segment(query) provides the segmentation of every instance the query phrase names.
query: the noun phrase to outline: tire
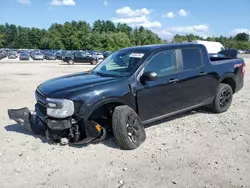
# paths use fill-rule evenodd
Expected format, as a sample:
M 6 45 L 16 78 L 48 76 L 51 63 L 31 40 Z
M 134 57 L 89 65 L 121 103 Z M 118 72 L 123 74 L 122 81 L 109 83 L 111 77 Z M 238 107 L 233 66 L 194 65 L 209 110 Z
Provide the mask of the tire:
M 128 106 L 126 105 L 122 105 L 124 106 L 119 106 L 115 108 L 112 117 L 112 126 L 114 137 L 117 143 L 121 148 L 122 149 L 127 150 L 131 150 L 135 149 L 141 145 L 145 140 L 146 139 L 146 135 L 145 130 L 138 116 L 134 110 Z
M 98 63 L 97 60 L 92 60 L 91 65 L 96 65 Z
M 73 65 L 74 64 L 74 60 L 69 60 L 68 63 L 69 65 Z
M 216 97 L 215 95 L 215 99 L 212 105 L 212 111 L 216 113 L 222 113 L 228 110 L 231 105 L 233 97 L 233 91 L 231 87 L 227 84 L 221 83 L 218 87 Z

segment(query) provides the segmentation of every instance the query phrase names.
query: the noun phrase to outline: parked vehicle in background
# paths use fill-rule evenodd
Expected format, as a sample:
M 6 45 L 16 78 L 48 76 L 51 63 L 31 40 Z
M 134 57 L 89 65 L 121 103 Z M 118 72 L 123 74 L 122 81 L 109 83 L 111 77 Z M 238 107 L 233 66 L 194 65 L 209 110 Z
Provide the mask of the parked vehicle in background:
M 16 59 L 18 56 L 17 52 L 15 51 L 9 51 L 8 54 L 8 59 Z
M 44 55 L 40 52 L 35 52 L 37 51 L 31 53 L 31 58 L 34 60 L 44 60 Z
M 69 65 L 73 65 L 75 63 L 89 63 L 93 65 L 95 65 L 103 59 L 103 56 L 99 56 L 98 54 L 94 55 L 92 55 L 88 52 L 81 51 L 77 51 L 73 53 L 67 56 L 66 56 L 61 60 L 64 62 L 68 63 Z
M 238 54 L 243 54 L 246 53 L 242 50 L 238 50 Z
M 223 50 L 225 50 L 225 48 L 220 42 L 208 41 L 199 40 L 195 40 L 193 41 L 192 42 L 192 43 L 199 44 L 203 44 L 206 48 L 208 52 L 208 54 L 215 54 Z
M 45 52 L 44 59 L 49 60 L 56 60 L 57 58 L 56 54 L 51 52 L 47 52 L 46 54 Z
M 0 59 L 6 58 L 7 56 L 7 52 L 3 50 L 0 50 Z
M 64 59 L 66 57 L 72 57 L 73 55 L 76 51 L 64 51 L 62 54 L 62 59 Z
M 22 60 L 29 60 L 30 58 L 29 54 L 26 52 L 20 52 L 19 59 Z
M 98 60 L 98 63 L 102 62 L 104 59 L 104 57 L 102 53 L 100 52 L 96 52 L 94 51 L 90 53 L 92 56 L 94 58 Z
M 63 51 L 57 51 L 56 53 L 56 57 L 58 60 L 62 60 L 63 56 L 65 52 Z
M 105 59 L 114 52 L 107 51 L 103 53 L 104 59 Z
M 146 140 L 146 134 L 143 125 L 171 116 L 204 106 L 209 107 L 215 113 L 222 113 L 228 110 L 231 105 L 233 99 L 233 95 L 239 91 L 244 85 L 245 64 L 242 58 L 231 57 L 233 53 L 229 51 L 224 52 L 225 57 L 209 57 L 206 49 L 204 45 L 196 44 L 164 44 L 160 45 L 139 46 L 122 49 L 115 52 L 89 72 L 81 72 L 52 79 L 40 84 L 35 92 L 37 101 L 35 108 L 36 113 L 30 113 L 28 108 L 24 108 L 15 110 L 8 110 L 9 117 L 29 130 L 37 134 L 45 135 L 54 142 L 64 144 L 70 143 L 74 145 L 79 145 L 89 143 L 97 143 L 105 140 L 108 131 L 113 134 L 117 143 L 122 149 L 131 150 L 140 146 Z M 230 52 L 230 57 L 226 57 L 227 52 Z

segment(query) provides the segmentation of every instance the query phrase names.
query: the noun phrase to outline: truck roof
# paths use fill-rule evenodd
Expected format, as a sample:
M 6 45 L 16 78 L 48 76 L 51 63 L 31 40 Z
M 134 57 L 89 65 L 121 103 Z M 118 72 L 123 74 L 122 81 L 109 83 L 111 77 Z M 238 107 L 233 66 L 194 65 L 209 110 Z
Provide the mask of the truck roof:
M 136 46 L 132 47 L 124 48 L 121 50 L 126 50 L 143 51 L 148 52 L 156 50 L 162 48 L 170 48 L 168 49 L 176 48 L 193 47 L 205 48 L 203 47 L 205 46 L 201 44 L 187 43 L 175 43 L 173 44 L 160 44 L 148 45 Z

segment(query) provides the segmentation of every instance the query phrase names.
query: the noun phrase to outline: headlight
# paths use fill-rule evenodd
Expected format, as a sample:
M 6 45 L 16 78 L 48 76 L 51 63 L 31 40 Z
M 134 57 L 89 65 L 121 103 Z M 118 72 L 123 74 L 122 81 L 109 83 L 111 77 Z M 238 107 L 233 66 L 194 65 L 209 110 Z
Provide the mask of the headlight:
M 65 99 L 52 99 L 48 98 L 45 100 L 49 103 L 46 104 L 48 105 L 47 110 L 47 115 L 48 115 L 55 118 L 64 118 L 72 116 L 74 113 L 74 105 L 73 101 Z

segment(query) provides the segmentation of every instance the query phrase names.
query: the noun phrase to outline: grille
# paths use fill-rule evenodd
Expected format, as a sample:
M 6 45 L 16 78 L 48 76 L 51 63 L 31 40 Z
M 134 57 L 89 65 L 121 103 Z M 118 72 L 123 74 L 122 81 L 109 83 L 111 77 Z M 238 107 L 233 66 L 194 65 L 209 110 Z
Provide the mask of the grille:
M 47 111 L 46 113 L 46 107 L 41 104 L 40 104 L 38 101 L 37 106 L 40 112 L 44 115 L 46 115 Z
M 37 102 L 37 107 L 40 112 L 44 115 L 46 115 L 46 106 L 45 108 L 46 104 L 46 98 L 40 91 L 36 90 L 35 94 Z

